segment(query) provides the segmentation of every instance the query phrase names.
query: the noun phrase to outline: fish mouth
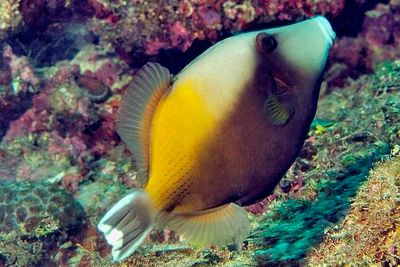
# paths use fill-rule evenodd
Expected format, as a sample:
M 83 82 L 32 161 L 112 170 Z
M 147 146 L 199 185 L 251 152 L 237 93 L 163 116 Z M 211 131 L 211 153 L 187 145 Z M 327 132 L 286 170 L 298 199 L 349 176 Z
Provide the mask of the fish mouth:
M 336 37 L 336 35 L 332 28 L 331 24 L 329 22 L 325 17 L 321 16 L 318 16 L 314 18 L 317 22 L 320 28 L 321 29 L 326 40 L 328 41 L 329 45 L 332 45 Z

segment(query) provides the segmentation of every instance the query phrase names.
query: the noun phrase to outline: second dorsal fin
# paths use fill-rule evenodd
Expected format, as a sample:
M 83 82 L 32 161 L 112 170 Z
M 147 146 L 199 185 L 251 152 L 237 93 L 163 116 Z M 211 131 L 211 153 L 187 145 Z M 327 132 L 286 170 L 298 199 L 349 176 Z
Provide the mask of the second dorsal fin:
M 149 168 L 149 149 L 151 125 L 154 113 L 157 106 L 162 98 L 168 92 L 171 82 L 171 76 L 169 70 L 157 63 L 151 62 L 143 66 L 136 74 L 123 97 L 117 121 L 117 131 L 121 138 L 133 153 L 137 162 L 138 170 L 138 178 L 144 187 L 147 183 Z

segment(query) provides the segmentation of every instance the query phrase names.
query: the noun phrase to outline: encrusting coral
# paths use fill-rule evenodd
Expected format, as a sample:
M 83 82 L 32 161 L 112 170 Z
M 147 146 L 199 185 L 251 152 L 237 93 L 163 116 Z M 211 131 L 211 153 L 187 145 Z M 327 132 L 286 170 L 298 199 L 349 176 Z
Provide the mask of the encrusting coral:
M 43 264 L 45 260 L 45 255 L 55 248 L 53 244 L 66 239 L 67 235 L 60 235 L 61 232 L 67 233 L 71 231 L 79 231 L 82 226 L 83 218 L 83 210 L 70 194 L 65 191 L 54 186 L 50 186 L 42 183 L 13 183 L 8 185 L 0 185 L 0 258 L 4 257 L 8 266 L 26 266 L 34 264 Z
M 59 190 L 55 187 L 39 183 L 21 183 L 17 184 L 4 185 L 0 187 L 0 232 L 8 232 L 19 229 L 26 237 L 36 237 L 57 231 L 63 228 L 67 228 L 79 224 L 83 216 L 82 210 L 72 197 L 63 190 Z M 46 227 L 46 230 L 42 227 L 45 220 L 57 222 L 57 227 L 53 229 Z
M 268 23 L 278 21 L 286 21 L 304 17 L 309 17 L 316 14 L 326 14 L 335 16 L 344 8 L 344 1 L 284 1 L 280 0 L 270 1 L 186 1 L 166 0 L 161 2 L 137 0 L 133 7 L 131 2 L 101 0 L 100 2 L 112 13 L 106 18 L 96 18 L 90 21 L 91 29 L 100 36 L 101 40 L 115 45 L 121 54 L 138 54 L 155 55 L 162 49 L 175 49 L 186 51 L 195 39 L 216 42 L 221 34 L 233 33 L 250 28 L 253 23 Z

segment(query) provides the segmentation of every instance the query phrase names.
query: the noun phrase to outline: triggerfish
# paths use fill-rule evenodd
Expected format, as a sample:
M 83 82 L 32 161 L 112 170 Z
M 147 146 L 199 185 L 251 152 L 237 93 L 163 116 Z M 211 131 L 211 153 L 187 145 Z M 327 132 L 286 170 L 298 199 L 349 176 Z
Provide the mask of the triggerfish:
M 195 59 L 175 76 L 158 63 L 147 63 L 138 71 L 123 97 L 117 123 L 117 132 L 133 153 L 137 162 L 138 173 L 146 187 L 124 197 L 107 212 L 98 224 L 98 228 L 112 247 L 112 256 L 115 261 L 121 261 L 133 253 L 155 226 L 171 228 L 191 243 L 198 246 L 219 245 L 242 242 L 249 234 L 250 226 L 246 210 L 241 206 L 251 204 L 269 195 L 296 158 L 305 140 L 311 123 L 315 114 L 323 72 L 335 34 L 325 17 L 318 16 L 309 20 L 286 26 L 240 34 L 218 42 Z

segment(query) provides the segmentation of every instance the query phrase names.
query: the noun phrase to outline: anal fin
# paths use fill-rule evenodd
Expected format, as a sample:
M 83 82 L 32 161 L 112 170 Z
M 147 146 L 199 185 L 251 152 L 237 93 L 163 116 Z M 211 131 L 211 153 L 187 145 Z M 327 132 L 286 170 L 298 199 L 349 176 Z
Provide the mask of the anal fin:
M 218 208 L 207 210 L 200 213 L 179 215 L 175 214 L 168 218 L 166 222 L 166 225 L 174 230 L 195 246 L 203 247 L 211 245 L 225 245 L 235 243 L 239 243 L 245 239 L 248 235 L 250 230 L 250 224 L 248 219 L 246 209 L 237 205 L 232 203 Z

